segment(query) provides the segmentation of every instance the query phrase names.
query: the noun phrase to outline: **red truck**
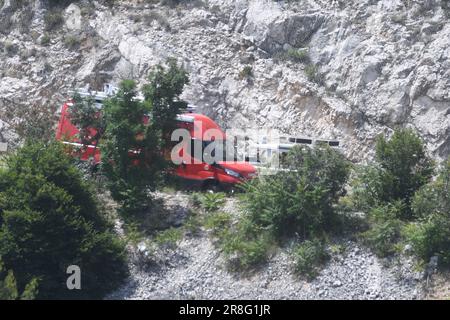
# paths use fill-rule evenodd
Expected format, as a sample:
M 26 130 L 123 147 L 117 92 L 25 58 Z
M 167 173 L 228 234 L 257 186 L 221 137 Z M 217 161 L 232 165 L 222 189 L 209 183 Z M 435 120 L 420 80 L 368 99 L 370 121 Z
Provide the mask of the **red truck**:
M 208 163 L 204 161 L 202 156 L 194 156 L 193 153 L 188 152 L 188 161 L 184 161 L 175 167 L 173 173 L 189 184 L 199 186 L 203 188 L 215 190 L 220 189 L 228 189 L 243 181 L 248 180 L 256 176 L 257 172 L 255 167 L 247 162 L 231 161 L 217 161 L 212 163 Z M 56 134 L 56 139 L 73 146 L 80 147 L 78 156 L 81 160 L 92 161 L 96 164 L 100 163 L 101 159 L 101 153 L 96 141 L 92 142 L 88 145 L 82 144 L 78 136 L 79 130 L 70 120 L 70 111 L 74 106 L 73 102 L 69 100 L 62 107 Z M 206 116 L 201 114 L 188 112 L 176 116 L 177 127 L 185 129 L 189 132 L 189 137 L 192 141 L 196 140 L 204 148 L 213 141 L 214 137 L 209 137 L 207 133 L 211 129 L 219 133 L 225 143 L 225 134 L 217 124 L 213 120 Z M 101 108 L 101 99 L 96 102 Z M 93 135 L 95 135 L 95 129 L 91 129 Z

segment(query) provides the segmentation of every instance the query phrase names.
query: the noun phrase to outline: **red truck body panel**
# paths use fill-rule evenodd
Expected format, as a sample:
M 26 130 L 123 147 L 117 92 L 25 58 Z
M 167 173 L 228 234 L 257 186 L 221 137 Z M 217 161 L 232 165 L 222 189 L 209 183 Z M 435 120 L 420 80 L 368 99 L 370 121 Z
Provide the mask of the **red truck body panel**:
M 209 164 L 203 161 L 197 164 L 192 156 L 192 161 L 185 164 L 178 165 L 173 172 L 177 176 L 189 180 L 200 182 L 210 182 L 212 181 L 227 185 L 233 185 L 252 178 L 256 175 L 256 168 L 247 162 L 227 161 L 221 161 L 215 164 Z M 72 155 L 79 157 L 81 160 L 92 161 L 97 165 L 101 160 L 101 153 L 96 140 L 89 145 L 83 145 L 78 137 L 79 129 L 70 121 L 70 108 L 74 105 L 71 101 L 64 103 L 61 109 L 61 113 L 56 134 L 56 139 L 62 141 L 75 147 Z M 211 119 L 205 115 L 194 113 L 185 113 L 179 117 L 177 126 L 188 130 L 191 138 L 202 141 L 221 140 L 225 140 L 225 134 L 217 124 Z M 232 176 L 226 173 L 226 169 L 231 170 L 239 174 L 239 177 Z M 95 136 L 96 132 L 95 128 L 90 128 L 90 135 Z M 144 123 L 148 123 L 148 119 L 144 119 Z M 213 132 L 213 134 L 208 133 Z

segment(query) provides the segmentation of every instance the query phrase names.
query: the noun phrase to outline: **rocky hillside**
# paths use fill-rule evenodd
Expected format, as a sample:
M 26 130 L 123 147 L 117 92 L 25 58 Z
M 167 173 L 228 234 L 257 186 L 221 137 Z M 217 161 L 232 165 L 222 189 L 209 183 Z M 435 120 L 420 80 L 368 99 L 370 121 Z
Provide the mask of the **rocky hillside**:
M 186 232 L 171 246 L 161 244 L 155 249 L 150 246 L 156 242 L 144 237 L 136 247 L 129 246 L 130 258 L 130 276 L 124 285 L 107 297 L 107 299 L 253 299 L 360 299 L 427 299 L 437 276 L 430 277 L 426 270 L 417 268 L 417 261 L 407 253 L 382 259 L 377 257 L 366 247 L 354 239 L 347 237 L 332 240 L 328 248 L 331 257 L 315 279 L 310 280 L 295 273 L 295 263 L 292 255 L 293 243 L 274 250 L 267 264 L 246 273 L 231 272 L 228 265 L 210 230 L 198 224 L 195 232 Z M 178 192 L 160 192 L 155 195 L 163 207 L 163 213 L 158 219 L 159 223 L 177 226 L 184 225 L 195 210 L 199 218 L 205 214 L 193 207 L 190 199 L 193 194 Z M 237 218 L 240 214 L 238 198 L 228 197 L 221 210 Z M 448 297 L 448 291 L 438 289 L 444 299 Z M 120 222 L 117 230 L 122 233 Z
M 142 84 L 152 66 L 168 57 L 177 57 L 189 71 L 191 82 L 184 94 L 185 99 L 226 127 L 274 127 L 293 134 L 342 140 L 344 152 L 355 161 L 370 157 L 375 135 L 398 126 L 415 127 L 426 140 L 430 151 L 439 159 L 450 155 L 450 3 L 443 0 L 299 0 L 295 1 L 255 0 L 127 1 L 117 1 L 111 8 L 102 1 L 75 1 L 69 6 L 50 9 L 46 1 L 24 1 L 0 0 L 0 114 L 8 99 L 28 105 L 34 103 L 59 105 L 71 88 L 89 86 L 98 90 L 105 82 L 116 83 L 125 78 L 138 79 Z M 5 139 L 8 124 L 2 121 L 0 127 Z

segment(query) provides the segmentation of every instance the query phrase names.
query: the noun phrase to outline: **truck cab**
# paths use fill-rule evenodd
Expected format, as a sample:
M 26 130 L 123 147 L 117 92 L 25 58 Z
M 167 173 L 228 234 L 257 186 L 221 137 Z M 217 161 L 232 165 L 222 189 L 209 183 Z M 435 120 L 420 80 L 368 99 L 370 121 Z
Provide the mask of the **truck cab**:
M 223 143 L 227 142 L 225 134 L 217 124 L 210 118 L 202 114 L 187 112 L 176 116 L 177 128 L 187 129 L 189 133 L 189 141 L 184 141 L 190 145 L 201 145 L 202 151 L 200 155 L 190 151 L 191 146 L 182 149 L 180 156 L 184 152 L 189 153 L 184 155 L 187 160 L 177 165 L 171 172 L 188 184 L 198 186 L 209 190 L 226 189 L 232 188 L 237 184 L 255 177 L 257 173 L 256 168 L 251 164 L 247 162 L 232 160 L 225 160 L 212 162 L 206 162 L 203 158 L 208 145 L 213 141 Z M 97 165 L 101 160 L 101 151 L 97 144 L 97 141 L 91 141 L 88 145 L 79 140 L 79 129 L 70 121 L 70 114 L 71 108 L 75 107 L 74 103 L 70 100 L 62 105 L 56 135 L 56 139 L 73 147 L 73 154 L 84 161 L 90 161 Z M 210 131 L 214 131 L 219 138 L 207 136 Z M 95 137 L 96 133 L 95 128 L 90 128 L 89 134 Z M 101 108 L 101 99 L 98 100 L 99 113 Z
M 175 172 L 177 176 L 196 185 L 200 185 L 205 188 L 209 188 L 213 189 L 218 187 L 228 189 L 243 181 L 251 179 L 256 176 L 256 168 L 250 163 L 243 161 L 236 161 L 236 159 L 227 159 L 225 152 L 227 151 L 226 147 L 220 148 L 223 153 L 219 161 L 211 162 L 204 159 L 207 154 L 208 147 L 213 141 L 217 144 L 226 145 L 226 135 L 218 125 L 211 119 L 203 114 L 193 113 L 185 113 L 177 116 L 177 126 L 188 130 L 191 141 L 189 141 L 189 146 L 186 147 L 179 153 L 188 152 L 188 161 L 182 163 L 176 167 Z M 195 142 L 201 147 L 201 152 L 194 152 Z M 207 133 L 215 132 L 214 136 Z

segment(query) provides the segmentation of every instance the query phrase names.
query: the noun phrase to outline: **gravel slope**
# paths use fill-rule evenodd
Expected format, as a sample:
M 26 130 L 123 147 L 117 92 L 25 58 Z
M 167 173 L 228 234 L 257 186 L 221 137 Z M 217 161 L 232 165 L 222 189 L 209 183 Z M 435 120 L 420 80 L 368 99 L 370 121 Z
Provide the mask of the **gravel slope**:
M 292 262 L 286 249 L 279 249 L 264 267 L 250 275 L 242 275 L 227 271 L 223 259 L 205 231 L 194 237 L 186 236 L 175 250 L 166 250 L 158 263 L 146 264 L 144 268 L 141 260 L 136 257 L 130 265 L 131 275 L 124 286 L 109 296 L 108 299 L 416 299 L 424 297 L 423 284 L 423 273 L 414 271 L 414 262 L 404 257 L 389 260 L 385 259 L 380 260 L 367 249 L 352 241 L 341 241 L 340 245 L 345 249 L 343 253 L 334 254 L 317 278 L 309 282 L 295 276 L 292 271 Z M 187 196 L 178 193 L 174 195 L 162 195 L 168 209 L 175 208 L 176 214 L 180 216 L 180 207 L 188 206 Z M 235 200 L 229 200 L 224 210 L 233 210 Z

